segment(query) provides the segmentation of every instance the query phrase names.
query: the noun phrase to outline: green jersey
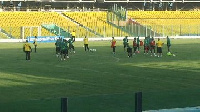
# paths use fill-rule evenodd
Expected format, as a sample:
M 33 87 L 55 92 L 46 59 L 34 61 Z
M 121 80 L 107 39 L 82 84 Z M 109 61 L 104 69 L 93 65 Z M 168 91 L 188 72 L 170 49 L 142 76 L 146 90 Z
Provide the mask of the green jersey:
M 171 46 L 171 43 L 169 38 L 167 38 L 167 46 Z
M 141 44 L 140 43 L 139 36 L 137 39 L 137 45 Z
M 61 43 L 61 40 L 59 39 L 57 39 L 56 44 L 55 42 L 56 47 L 60 47 Z
M 144 39 L 144 44 L 145 46 L 149 46 L 150 45 L 149 40 L 149 38 L 145 38 L 147 39 Z
M 66 50 L 68 47 L 68 43 L 66 42 L 61 42 L 61 46 L 60 44 L 61 50 Z
M 73 39 L 69 39 L 68 41 L 69 45 L 73 45 L 74 40 Z
M 151 38 L 149 38 L 149 43 L 151 43 L 153 39 Z
M 123 40 L 123 44 L 128 44 L 128 38 L 124 38 Z

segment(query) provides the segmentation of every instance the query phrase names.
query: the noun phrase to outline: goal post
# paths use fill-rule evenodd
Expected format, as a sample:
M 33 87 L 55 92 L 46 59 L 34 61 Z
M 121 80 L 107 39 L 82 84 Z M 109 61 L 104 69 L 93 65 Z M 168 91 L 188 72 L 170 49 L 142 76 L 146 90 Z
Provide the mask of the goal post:
M 20 36 L 21 35 L 22 40 L 26 39 L 27 34 L 29 36 L 41 36 L 41 26 L 22 26 L 21 29 L 20 34 L 21 32 Z M 38 29 L 36 30 L 37 32 L 36 31 L 37 35 L 34 35 L 34 31 L 33 33 L 34 29 Z M 28 34 L 25 33 L 27 33 L 26 30 L 28 30 Z

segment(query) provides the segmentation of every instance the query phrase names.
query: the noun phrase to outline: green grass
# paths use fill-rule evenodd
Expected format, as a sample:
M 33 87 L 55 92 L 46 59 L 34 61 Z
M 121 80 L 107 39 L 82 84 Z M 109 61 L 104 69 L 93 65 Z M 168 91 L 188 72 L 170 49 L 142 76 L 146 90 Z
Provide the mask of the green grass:
M 89 43 L 89 47 L 97 49 L 97 51 L 93 53 L 84 51 L 83 44 L 82 42 L 75 42 L 76 52 L 75 54 L 69 54 L 70 59 L 65 61 L 60 61 L 55 55 L 55 48 L 54 43 L 40 43 L 38 46 L 38 53 L 31 52 L 31 61 L 25 61 L 25 55 L 22 51 L 22 43 L 0 43 L 0 112 L 21 112 L 25 111 L 34 112 L 60 112 L 60 97 L 69 97 L 69 112 L 134 112 L 134 107 L 135 103 L 134 98 L 134 92 L 143 91 L 143 110 L 195 106 L 199 106 L 200 102 L 200 64 L 199 39 L 173 39 L 172 42 L 172 46 L 171 50 L 176 54 L 176 57 L 172 57 L 166 56 L 167 49 L 165 44 L 163 51 L 164 53 L 162 58 L 152 57 L 141 53 L 132 58 L 128 58 L 127 53 L 123 52 L 122 41 L 117 41 L 116 56 L 111 55 L 113 54 L 108 41 L 97 41 Z M 143 47 L 141 47 L 141 51 L 143 52 Z

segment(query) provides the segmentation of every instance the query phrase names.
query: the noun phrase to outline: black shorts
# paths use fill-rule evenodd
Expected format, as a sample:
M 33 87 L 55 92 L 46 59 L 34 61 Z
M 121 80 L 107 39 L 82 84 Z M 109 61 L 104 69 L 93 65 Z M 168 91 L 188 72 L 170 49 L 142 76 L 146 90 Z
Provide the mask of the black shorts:
M 151 49 L 155 49 L 155 46 L 151 46 Z
M 162 53 L 162 47 L 157 47 L 157 53 Z
M 130 53 L 132 53 L 132 48 L 128 47 L 130 48 L 127 48 L 127 52 Z
M 75 36 L 72 36 L 73 41 L 75 41 Z
M 56 47 L 56 52 L 60 52 L 60 47 Z
M 73 48 L 74 47 L 73 44 L 69 44 L 69 49 Z
M 137 49 L 137 47 L 134 47 L 134 53 Z
M 128 47 L 128 45 L 126 44 L 124 44 L 124 48 Z
M 63 49 L 65 50 L 61 50 L 61 54 L 67 54 L 67 49 Z

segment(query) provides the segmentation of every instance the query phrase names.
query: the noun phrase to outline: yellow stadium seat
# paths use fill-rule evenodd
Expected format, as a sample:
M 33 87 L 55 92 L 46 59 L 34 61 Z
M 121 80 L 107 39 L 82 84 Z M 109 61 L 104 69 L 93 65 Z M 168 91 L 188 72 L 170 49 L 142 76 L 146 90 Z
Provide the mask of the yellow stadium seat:
M 163 33 L 167 35 L 173 35 L 171 34 L 177 35 L 182 34 L 193 33 L 197 32 L 198 28 L 196 27 L 199 25 L 200 15 L 199 17 L 200 13 L 199 11 L 128 11 L 128 17 L 131 18 L 135 19 L 140 24 L 145 26 L 146 25 L 151 27 L 154 31 L 158 31 L 158 33 Z

